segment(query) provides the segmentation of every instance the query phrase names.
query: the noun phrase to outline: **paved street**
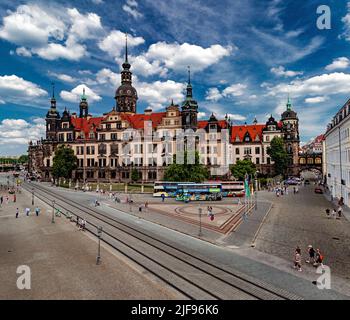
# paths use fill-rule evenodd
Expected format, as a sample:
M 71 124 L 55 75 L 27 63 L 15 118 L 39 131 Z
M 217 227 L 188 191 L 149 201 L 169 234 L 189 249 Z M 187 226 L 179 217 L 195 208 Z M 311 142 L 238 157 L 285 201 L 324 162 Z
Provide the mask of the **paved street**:
M 298 245 L 302 248 L 303 259 L 307 256 L 306 249 L 309 244 L 321 250 L 325 257 L 325 263 L 330 266 L 333 273 L 346 279 L 350 279 L 350 222 L 343 217 L 339 220 L 327 219 L 325 212 L 326 208 L 332 208 L 330 204 L 323 195 L 315 194 L 313 185 L 300 187 L 299 194 L 294 194 L 291 189 L 288 195 L 277 198 L 273 192 L 264 192 L 261 196 L 273 202 L 273 207 L 260 231 L 256 244 L 256 248 L 263 252 L 292 261 L 295 247 Z
M 110 207 L 103 205 L 97 209 L 123 222 L 129 224 L 135 228 L 139 228 L 151 235 L 166 239 L 178 247 L 183 248 L 200 256 L 207 258 L 218 266 L 222 265 L 226 268 L 231 268 L 238 271 L 276 286 L 308 299 L 349 299 L 335 290 L 319 290 L 311 283 L 319 277 L 314 271 L 307 274 L 300 274 L 291 269 L 291 260 L 293 251 L 287 256 L 283 256 L 283 259 L 279 259 L 274 255 L 267 254 L 263 255 L 256 255 L 260 252 L 254 249 L 248 252 L 246 248 L 236 249 L 214 245 L 208 243 L 153 223 Z M 78 192 L 74 192 L 58 188 L 49 187 L 49 189 L 54 189 L 58 193 L 87 205 L 88 204 L 92 206 L 93 200 L 93 196 L 86 193 Z M 350 294 L 349 288 L 342 288 L 342 286 L 337 286 L 343 293 Z
M 31 195 L 26 192 L 17 195 L 17 202 L 13 203 L 12 195 L 8 204 L 4 203 L 0 210 L 0 299 L 157 299 L 174 299 L 183 297 L 168 289 L 154 277 L 150 277 L 143 269 L 103 245 L 101 253 L 102 265 L 96 266 L 97 241 L 88 234 L 78 230 L 75 225 L 62 218 L 56 218 L 56 224 L 51 223 L 51 209 L 36 198 L 35 203 L 41 210 L 39 217 L 35 216 L 31 202 Z M 16 271 L 19 265 L 28 265 L 31 269 L 32 277 L 31 290 L 17 290 L 16 281 L 19 276 Z M 29 217 L 25 216 L 24 211 L 27 206 L 32 209 Z M 18 206 L 20 212 L 19 219 L 15 218 L 15 211 Z M 3 175 L 0 174 L 0 183 L 4 183 Z M 6 196 L 7 192 L 1 190 L 0 194 Z

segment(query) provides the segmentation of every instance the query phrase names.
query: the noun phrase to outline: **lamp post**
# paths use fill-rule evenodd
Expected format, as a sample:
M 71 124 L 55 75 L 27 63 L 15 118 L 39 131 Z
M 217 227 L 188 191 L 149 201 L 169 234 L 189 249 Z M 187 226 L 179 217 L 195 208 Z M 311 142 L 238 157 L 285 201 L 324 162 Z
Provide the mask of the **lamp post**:
M 34 207 L 34 188 L 32 188 L 32 204 Z
M 100 242 L 102 235 L 103 228 L 100 226 L 97 231 L 99 232 L 97 233 L 98 239 L 98 251 L 97 256 L 96 263 L 98 266 L 101 262 L 100 249 Z
M 54 215 L 55 205 L 55 200 L 52 200 L 52 218 L 51 223 L 55 223 Z
M 257 177 L 259 173 L 259 171 L 256 171 L 254 175 L 255 181 L 255 210 L 257 210 L 258 203 L 257 202 L 257 198 L 258 186 L 258 182 Z
M 201 221 L 202 209 L 199 205 L 198 211 L 199 217 L 199 231 L 198 236 L 201 237 L 202 235 L 202 226 Z

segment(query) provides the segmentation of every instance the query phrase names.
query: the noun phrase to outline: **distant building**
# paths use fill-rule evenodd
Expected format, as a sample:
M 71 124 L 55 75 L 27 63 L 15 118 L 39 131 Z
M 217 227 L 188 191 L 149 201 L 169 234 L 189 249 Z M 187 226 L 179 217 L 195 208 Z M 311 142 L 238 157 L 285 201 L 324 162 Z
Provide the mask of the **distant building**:
M 324 174 L 327 185 L 333 197 L 338 198 L 343 197 L 345 204 L 349 206 L 350 202 L 350 100 L 348 100 L 342 108 L 337 113 L 333 118 L 331 123 L 328 126 L 325 135 L 324 149 L 325 151 L 324 158 L 325 166 L 325 170 Z
M 127 182 L 131 180 L 131 172 L 134 168 L 139 172 L 140 180 L 150 182 L 162 179 L 167 166 L 173 162 L 173 156 L 189 149 L 191 142 L 200 155 L 200 161 L 210 169 L 213 176 L 223 179 L 230 179 L 229 165 L 243 159 L 248 159 L 255 163 L 260 172 L 273 175 L 273 164 L 267 153 L 271 140 L 276 136 L 284 138 L 289 156 L 288 174 L 297 174 L 299 139 L 299 132 L 297 115 L 288 99 L 287 108 L 278 122 L 271 116 L 266 123 L 260 124 L 256 120 L 250 125 L 233 125 L 227 114 L 224 119 L 219 119 L 213 114 L 206 120 L 198 120 L 198 104 L 193 95 L 193 89 L 189 72 L 185 101 L 180 106 L 171 102 L 164 112 L 155 112 L 148 106 L 141 115 L 137 113 L 137 91 L 132 84 L 132 75 L 126 47 L 125 59 L 121 73 L 121 85 L 116 89 L 115 96 L 116 103 L 112 110 L 98 117 L 92 117 L 89 113 L 88 98 L 83 90 L 79 107 L 79 116 L 65 109 L 61 116 L 58 110 L 53 87 L 50 109 L 46 115 L 46 137 L 38 141 L 29 143 L 29 170 L 38 173 L 45 181 L 52 178 L 51 170 L 55 151 L 59 145 L 66 145 L 71 147 L 78 159 L 78 167 L 73 174 L 73 178 L 79 181 L 98 181 Z M 184 133 L 182 146 L 175 143 L 180 131 Z

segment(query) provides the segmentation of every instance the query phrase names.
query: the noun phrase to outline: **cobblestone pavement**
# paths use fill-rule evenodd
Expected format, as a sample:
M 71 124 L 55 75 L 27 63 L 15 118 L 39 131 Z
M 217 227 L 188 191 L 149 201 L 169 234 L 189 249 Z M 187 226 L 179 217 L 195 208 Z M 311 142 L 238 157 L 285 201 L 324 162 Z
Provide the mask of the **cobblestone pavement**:
M 342 277 L 346 279 L 350 279 L 350 222 L 343 217 L 340 220 L 336 219 L 327 219 L 325 212 L 325 208 L 333 208 L 323 195 L 315 194 L 313 185 L 301 187 L 298 195 L 291 192 L 287 195 L 277 198 L 273 192 L 262 192 L 260 196 L 273 202 L 273 206 L 266 220 L 261 229 L 256 241 L 256 248 L 261 251 L 288 260 L 292 261 L 295 247 L 298 245 L 302 248 L 303 260 L 305 261 L 307 254 L 306 250 L 307 246 L 311 244 L 315 248 L 319 248 L 325 257 L 325 264 L 329 266 L 334 274 Z M 307 268 L 314 268 L 307 264 Z
M 148 277 L 143 269 L 132 264 L 125 257 L 117 255 L 103 245 L 101 249 L 102 265 L 96 266 L 97 243 L 89 234 L 78 230 L 75 226 L 62 217 L 57 217 L 55 225 L 51 223 L 51 209 L 36 198 L 34 203 L 42 210 L 38 218 L 33 212 L 34 208 L 31 204 L 31 195 L 26 192 L 17 195 L 17 202 L 13 203 L 13 195 L 8 204 L 4 203 L 0 210 L 0 299 L 172 299 L 181 297 L 169 290 L 158 280 Z M 31 285 L 31 290 L 19 290 L 16 285 L 17 277 L 16 270 L 19 265 L 28 265 L 31 269 L 32 278 Z M 27 205 L 31 210 L 31 214 L 27 217 L 24 212 Z M 14 218 L 17 206 L 20 213 L 18 219 Z M 6 191 L 1 190 L 0 194 L 7 195 Z M 2 179 L 0 174 L 0 183 L 4 183 Z

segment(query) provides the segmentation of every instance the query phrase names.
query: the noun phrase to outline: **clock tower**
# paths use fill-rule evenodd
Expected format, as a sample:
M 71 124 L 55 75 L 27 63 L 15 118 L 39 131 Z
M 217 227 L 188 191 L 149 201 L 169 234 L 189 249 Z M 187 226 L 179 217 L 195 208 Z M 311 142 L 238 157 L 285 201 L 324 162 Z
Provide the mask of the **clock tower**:
M 136 106 L 138 97 L 136 89 L 132 85 L 132 73 L 130 70 L 131 65 L 128 61 L 127 35 L 126 35 L 125 58 L 125 60 L 122 66 L 123 70 L 121 72 L 121 85 L 116 91 L 115 95 L 116 105 L 116 109 L 118 112 L 131 113 L 136 113 Z

